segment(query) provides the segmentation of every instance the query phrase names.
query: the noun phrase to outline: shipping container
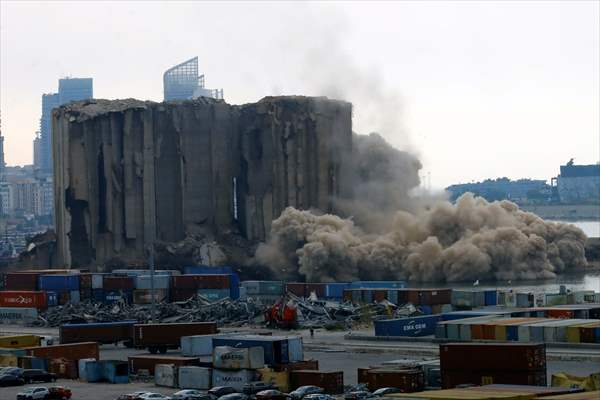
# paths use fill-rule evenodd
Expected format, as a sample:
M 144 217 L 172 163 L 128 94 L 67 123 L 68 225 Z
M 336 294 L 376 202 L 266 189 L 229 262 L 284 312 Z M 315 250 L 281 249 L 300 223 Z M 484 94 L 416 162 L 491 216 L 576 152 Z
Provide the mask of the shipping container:
M 462 290 L 453 289 L 451 295 L 451 304 L 456 307 L 461 308 L 467 308 L 467 309 L 485 306 L 485 292 L 481 290 L 470 290 L 460 289 Z
M 118 321 L 114 322 L 91 323 L 69 324 L 64 324 L 59 327 L 59 340 L 61 344 L 93 341 L 101 343 L 117 343 L 122 342 L 128 346 L 132 346 L 133 330 L 133 326 L 137 321 Z
M 423 370 L 419 368 L 397 369 L 392 369 L 374 368 L 367 371 L 364 375 L 366 381 L 365 383 L 370 391 L 374 391 L 381 388 L 390 387 L 394 387 L 400 389 L 401 392 L 406 393 L 416 392 L 424 390 L 425 386 L 424 374 Z
M 486 289 L 488 290 L 484 290 L 485 302 L 485 306 L 496 306 L 498 303 L 498 295 L 497 290 L 493 289 Z
M 0 291 L 0 307 L 9 307 L 28 308 L 45 309 L 47 306 L 47 297 L 44 291 Z
M 118 302 L 123 302 L 129 304 L 133 303 L 133 295 L 132 291 L 120 290 L 114 290 L 110 291 L 103 291 L 104 297 L 103 302 L 110 304 Z
M 152 288 L 152 282 L 151 275 L 138 275 L 134 277 L 134 288 L 140 290 L 148 290 Z M 167 291 L 170 287 L 171 279 L 171 275 L 160 275 L 154 274 L 154 289 L 163 289 Z
M 227 386 L 232 387 L 238 391 L 242 391 L 243 387 L 247 384 L 256 380 L 257 376 L 256 372 L 252 370 L 230 370 L 212 369 L 212 387 L 221 386 Z
M 534 301 L 534 295 L 531 293 L 516 293 L 516 305 L 517 307 L 526 308 L 535 306 Z
M 188 300 L 197 296 L 197 289 L 171 289 L 170 292 L 170 298 L 172 302 L 183 302 Z
M 177 369 L 178 367 L 173 364 L 155 364 L 155 370 L 154 377 L 156 386 L 170 387 L 174 388 L 178 386 L 178 380 Z
M 50 359 L 57 359 L 61 358 L 71 360 L 77 360 L 87 358 L 92 358 L 99 359 L 99 347 L 97 342 L 80 342 L 82 343 L 63 344 L 39 347 L 33 347 L 25 349 L 28 355 L 38 357 L 42 357 Z
M 38 310 L 35 308 L 6 307 L 5 307 L 0 307 L 0 322 L 19 323 L 26 323 L 34 321 L 38 318 Z
M 323 388 L 325 393 L 333 395 L 343 393 L 344 389 L 343 384 L 343 371 L 328 372 L 309 370 L 296 370 L 290 372 L 290 390 L 294 390 L 301 386 L 314 385 Z
M 423 305 L 446 304 L 451 304 L 451 297 L 452 289 L 404 289 L 408 291 L 408 301 L 415 305 Z
M 200 359 L 196 357 L 184 357 L 168 355 L 135 355 L 128 357 L 129 370 L 131 374 L 140 374 L 141 370 L 147 371 L 149 375 L 154 376 L 155 372 L 155 366 L 158 364 L 171 364 L 179 366 L 198 366 L 200 363 Z
M 78 369 L 78 373 L 79 379 L 83 381 L 94 382 L 98 382 L 100 378 L 96 379 L 96 376 L 101 376 L 100 371 L 99 364 L 97 364 L 97 360 L 93 358 L 85 358 L 77 361 Z M 94 365 L 95 371 L 90 366 L 90 376 L 88 380 L 87 372 L 87 363 L 93 363 L 98 365 Z
M 103 282 L 104 278 L 107 274 L 98 273 L 95 273 L 91 274 L 91 289 L 103 289 Z
M 48 275 L 40 275 L 38 278 L 38 286 L 40 290 L 47 291 L 55 291 L 62 292 L 67 291 L 67 292 L 79 290 L 80 278 L 79 274 L 50 274 Z
M 178 370 L 178 386 L 182 389 L 194 389 L 207 390 L 211 388 L 212 378 L 212 371 L 210 368 L 206 368 L 194 366 L 180 366 Z
M 552 395 L 568 394 L 573 393 L 581 392 L 583 389 L 555 387 L 549 387 L 530 385 L 502 384 L 490 384 L 477 387 L 466 388 L 465 390 L 481 392 L 501 392 L 520 393 L 524 395 L 531 395 L 537 397 L 546 397 Z
M 259 377 L 260 381 L 268 383 L 275 386 L 279 390 L 285 393 L 289 392 L 289 371 L 282 371 L 278 372 L 271 368 L 264 368 L 257 370 Z
M 119 277 L 115 276 L 103 276 L 103 290 L 107 292 L 114 291 L 132 291 L 134 288 L 134 281 L 133 277 L 127 276 L 123 276 Z
M 282 336 L 238 335 L 240 336 L 222 337 L 215 337 L 213 340 L 213 346 L 226 346 L 238 348 L 244 348 L 260 346 L 264 349 L 264 355 L 265 363 L 271 365 L 280 364 L 284 364 L 297 361 L 302 361 L 304 358 L 302 342 L 302 338 L 298 336 L 292 336 L 288 337 Z
M 436 325 L 441 319 L 441 315 L 433 315 L 429 316 L 421 316 L 395 319 L 385 320 L 378 320 L 374 321 L 375 333 L 376 336 L 424 336 L 433 335 L 435 332 Z
M 38 291 L 38 278 L 41 273 L 33 272 L 8 272 L 3 275 L 4 287 L 5 290 L 14 291 Z
M 276 372 L 288 372 L 296 370 L 319 370 L 319 365 L 318 360 L 312 359 L 310 360 L 305 360 L 292 362 L 284 364 L 278 364 L 273 366 L 273 370 Z
M 216 323 L 212 322 L 196 322 L 194 323 L 169 323 L 147 324 L 134 324 L 134 346 L 137 348 L 147 348 L 151 353 L 155 353 L 159 351 L 164 353 L 169 348 L 180 348 L 181 337 L 186 336 L 209 334 L 217 333 Z
M 544 344 L 536 343 L 511 343 L 456 343 L 440 344 L 440 359 L 442 372 L 452 370 L 466 370 L 475 369 L 485 371 L 518 371 L 543 370 L 545 374 L 546 366 L 546 353 Z M 510 382 L 496 382 L 499 383 L 512 383 Z
M 129 372 L 128 363 L 124 361 L 120 360 L 104 360 L 100 361 L 102 372 L 102 379 L 110 383 L 116 384 L 129 383 Z
M 547 381 L 546 370 L 535 370 L 517 371 L 505 370 L 501 371 L 497 370 L 481 370 L 477 369 L 469 370 L 444 370 L 442 367 L 442 388 L 447 389 L 456 387 L 460 385 L 470 385 L 504 384 L 523 385 L 546 386 Z
M 596 320 L 589 320 L 593 321 L 567 327 L 567 341 L 571 343 L 600 343 L 600 336 L 597 336 L 600 326 L 600 321 Z
M 169 293 L 167 289 L 154 289 L 154 293 L 149 289 L 139 289 L 133 291 L 133 304 L 151 304 L 153 296 L 157 303 L 168 301 L 169 297 L 168 293 Z
M 210 274 L 214 275 L 227 274 L 232 274 L 236 271 L 230 266 L 185 266 L 184 269 L 184 274 Z
M 256 369 L 263 368 L 265 364 L 264 349 L 260 347 L 236 348 L 225 346 L 215 346 L 213 352 L 213 367 L 221 369 Z
M 56 359 L 51 359 L 49 362 L 49 372 L 56 374 L 58 378 L 65 379 L 69 379 L 73 380 L 78 378 L 78 369 L 77 360 L 73 359 L 61 358 Z
M 284 285 L 282 281 L 242 281 L 241 285 L 246 291 L 247 296 L 260 295 L 268 295 L 279 296 L 283 294 L 284 290 Z
M 41 337 L 36 335 L 13 335 L 9 336 L 0 336 L 0 348 L 19 348 L 36 347 L 41 345 Z
M 225 274 L 217 275 L 219 274 L 209 275 L 194 274 L 192 275 L 188 275 L 172 276 L 172 289 L 229 289 L 231 285 L 230 279 L 231 275 Z
M 80 273 L 79 276 L 79 289 L 91 289 L 92 287 L 92 274 L 90 273 Z
M 350 288 L 359 289 L 399 289 L 406 288 L 406 281 L 356 281 L 349 284 Z

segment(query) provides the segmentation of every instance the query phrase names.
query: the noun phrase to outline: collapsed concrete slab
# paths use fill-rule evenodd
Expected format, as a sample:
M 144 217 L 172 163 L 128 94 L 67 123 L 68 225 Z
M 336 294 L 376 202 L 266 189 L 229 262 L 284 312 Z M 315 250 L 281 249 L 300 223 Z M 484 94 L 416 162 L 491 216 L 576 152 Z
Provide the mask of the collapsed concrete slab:
M 265 240 L 272 221 L 288 206 L 304 209 L 317 208 L 323 211 L 332 211 L 335 198 L 350 196 L 349 164 L 352 149 L 351 104 L 324 98 L 286 97 L 266 97 L 257 103 L 234 107 L 222 101 L 207 99 L 165 103 L 133 100 L 96 100 L 72 103 L 56 109 L 53 114 L 53 135 L 57 260 L 61 265 L 79 267 L 102 267 L 118 260 L 119 265 L 144 265 L 149 245 L 188 242 L 191 237 L 207 244 L 219 243 L 219 237 L 234 234 L 249 243 Z

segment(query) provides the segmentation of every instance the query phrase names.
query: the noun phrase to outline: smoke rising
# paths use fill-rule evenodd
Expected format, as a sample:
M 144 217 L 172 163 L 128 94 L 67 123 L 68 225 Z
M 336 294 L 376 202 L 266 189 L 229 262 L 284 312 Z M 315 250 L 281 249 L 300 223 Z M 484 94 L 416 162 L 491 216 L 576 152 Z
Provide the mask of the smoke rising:
M 551 278 L 570 269 L 586 266 L 584 245 L 586 237 L 580 229 L 572 225 L 545 221 L 534 214 L 520 210 L 516 204 L 508 201 L 490 202 L 466 193 L 453 204 L 448 201 L 410 194 L 419 184 L 418 172 L 422 165 L 412 154 L 393 149 L 379 134 L 366 135 L 354 135 L 354 199 L 336 201 L 337 215 L 323 214 L 316 210 L 299 210 L 289 207 L 273 222 L 269 241 L 259 246 L 256 253 L 256 261 L 270 267 L 281 278 L 324 282 L 363 279 L 406 279 L 416 281 L 452 282 L 475 280 L 523 280 Z

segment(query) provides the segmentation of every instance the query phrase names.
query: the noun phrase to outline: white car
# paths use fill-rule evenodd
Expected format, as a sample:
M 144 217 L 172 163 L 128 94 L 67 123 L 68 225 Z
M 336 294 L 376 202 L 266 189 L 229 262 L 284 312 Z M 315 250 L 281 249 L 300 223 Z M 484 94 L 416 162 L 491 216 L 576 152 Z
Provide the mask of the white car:
M 21 392 L 17 394 L 17 400 L 36 400 L 45 399 L 50 393 L 47 387 L 30 387 L 25 389 Z
M 190 389 L 185 389 L 177 392 L 172 395 L 172 400 L 207 400 L 212 399 L 212 396 L 204 392 L 198 390 Z
M 158 393 L 147 392 L 139 396 L 140 399 L 149 400 L 171 400 L 171 397 Z

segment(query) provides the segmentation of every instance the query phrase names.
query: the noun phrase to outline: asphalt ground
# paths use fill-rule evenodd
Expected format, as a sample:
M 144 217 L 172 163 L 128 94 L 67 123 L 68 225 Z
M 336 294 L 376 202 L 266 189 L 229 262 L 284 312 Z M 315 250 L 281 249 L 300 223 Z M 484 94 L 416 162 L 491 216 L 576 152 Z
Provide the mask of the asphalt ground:
M 428 342 L 372 342 L 344 339 L 348 332 L 332 332 L 317 330 L 313 339 L 307 331 L 296 332 L 304 337 L 306 359 L 315 359 L 319 361 L 320 370 L 326 371 L 343 370 L 345 384 L 349 385 L 356 384 L 357 368 L 378 365 L 383 362 L 401 359 L 431 359 L 437 356 L 437 344 Z M 146 390 L 170 395 L 178 389 L 157 387 L 151 382 L 136 382 L 124 384 L 91 383 L 67 380 L 60 380 L 55 384 L 66 386 L 72 389 L 73 399 L 106 400 L 116 399 L 120 394 L 142 390 Z M 553 373 L 562 372 L 582 376 L 588 375 L 593 372 L 600 372 L 600 364 L 597 351 L 577 348 L 571 349 L 567 347 L 556 353 L 549 352 L 549 359 L 547 363 L 548 383 Z M 113 345 L 102 345 L 100 358 L 126 360 L 128 356 L 136 354 L 148 354 L 142 351 Z M 27 328 L 4 325 L 0 325 L 0 334 L 27 333 L 43 334 L 53 336 L 57 335 L 57 330 L 52 328 Z M 17 393 L 25 387 L 0 388 L 0 400 L 15 399 Z M 171 351 L 167 354 L 180 355 L 178 351 Z M 39 384 L 30 386 L 45 386 Z

